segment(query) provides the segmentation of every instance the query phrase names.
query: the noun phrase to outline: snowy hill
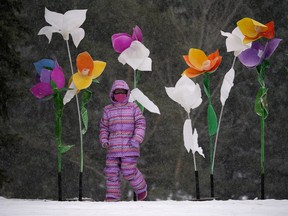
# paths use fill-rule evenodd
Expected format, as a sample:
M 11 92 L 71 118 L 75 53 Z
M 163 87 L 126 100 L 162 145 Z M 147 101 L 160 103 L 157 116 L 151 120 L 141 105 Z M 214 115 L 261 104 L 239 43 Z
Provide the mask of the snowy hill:
M 72 216 L 96 216 L 115 216 L 113 215 L 122 216 L 155 216 L 159 215 L 164 216 L 192 216 L 190 215 L 199 216 L 267 216 L 288 216 L 288 200 L 249 200 L 241 201 L 237 200 L 219 201 L 214 200 L 212 201 L 163 201 L 123 202 L 112 203 L 102 202 L 91 202 L 85 201 L 81 202 L 77 201 L 63 202 L 43 200 L 33 200 L 7 199 L 0 196 L 0 216 L 31 216 L 35 215 L 40 216 L 65 216 L 63 215 Z

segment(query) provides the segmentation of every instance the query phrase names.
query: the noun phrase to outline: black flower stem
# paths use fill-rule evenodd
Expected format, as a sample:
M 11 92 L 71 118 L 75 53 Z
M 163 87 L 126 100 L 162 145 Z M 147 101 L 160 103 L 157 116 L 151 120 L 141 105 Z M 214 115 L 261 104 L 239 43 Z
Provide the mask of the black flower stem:
M 79 183 L 79 201 L 82 201 L 82 191 L 83 187 L 82 183 L 84 162 L 83 155 L 83 141 L 82 126 L 81 119 L 80 108 L 79 103 L 78 94 L 76 94 L 76 100 L 78 116 L 79 126 L 80 144 L 80 166 Z M 71 73 L 73 76 L 73 69 L 71 55 L 68 40 L 66 40 L 67 49 L 70 63 Z

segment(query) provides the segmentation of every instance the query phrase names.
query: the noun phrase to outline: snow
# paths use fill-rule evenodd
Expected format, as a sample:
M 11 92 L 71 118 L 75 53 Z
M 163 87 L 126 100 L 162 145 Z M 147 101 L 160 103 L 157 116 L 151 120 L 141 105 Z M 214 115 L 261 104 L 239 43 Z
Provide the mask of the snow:
M 88 216 L 92 215 L 105 216 L 133 216 L 192 216 L 245 216 L 288 216 L 288 200 L 237 200 L 219 201 L 215 200 L 211 201 L 166 201 L 118 202 L 113 202 L 71 201 L 62 202 L 46 200 L 35 200 L 13 199 L 7 199 L 0 196 L 0 216 L 50 216 Z

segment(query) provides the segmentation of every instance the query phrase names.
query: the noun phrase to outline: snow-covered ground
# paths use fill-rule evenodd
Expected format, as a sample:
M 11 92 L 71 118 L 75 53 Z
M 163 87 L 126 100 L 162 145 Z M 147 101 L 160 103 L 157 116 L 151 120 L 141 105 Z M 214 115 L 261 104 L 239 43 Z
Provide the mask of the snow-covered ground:
M 33 200 L 7 199 L 0 196 L 0 216 L 81 216 L 117 216 L 187 216 L 240 216 L 288 216 L 288 200 L 245 200 L 241 201 L 237 200 L 219 201 L 214 200 L 212 201 L 162 201 L 122 202 L 113 203 L 101 202 L 95 202 L 85 201 L 81 202 L 77 201 L 64 202 L 41 200 Z

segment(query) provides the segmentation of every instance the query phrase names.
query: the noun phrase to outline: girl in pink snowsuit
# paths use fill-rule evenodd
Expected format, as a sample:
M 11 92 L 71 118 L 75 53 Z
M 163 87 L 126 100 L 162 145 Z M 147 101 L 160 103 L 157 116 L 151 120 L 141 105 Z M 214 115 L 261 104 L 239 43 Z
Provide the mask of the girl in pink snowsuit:
M 122 80 L 116 80 L 113 84 L 109 95 L 111 99 L 112 103 L 104 108 L 103 113 L 100 123 L 100 142 L 103 148 L 107 148 L 106 162 L 106 166 L 104 170 L 106 178 L 106 201 L 116 201 L 121 199 L 120 180 L 120 173 L 122 173 L 123 177 L 128 180 L 131 187 L 137 196 L 137 200 L 144 200 L 147 195 L 147 185 L 141 173 L 137 168 L 137 159 L 140 155 L 140 145 L 143 141 L 145 133 L 146 123 L 141 111 L 135 103 L 128 102 L 130 90 L 126 82 Z

